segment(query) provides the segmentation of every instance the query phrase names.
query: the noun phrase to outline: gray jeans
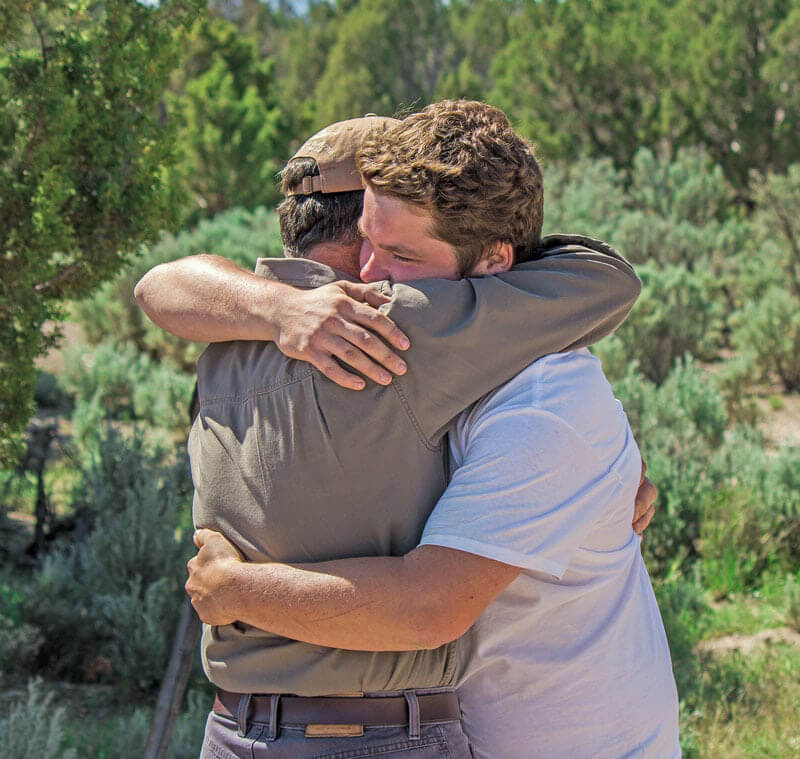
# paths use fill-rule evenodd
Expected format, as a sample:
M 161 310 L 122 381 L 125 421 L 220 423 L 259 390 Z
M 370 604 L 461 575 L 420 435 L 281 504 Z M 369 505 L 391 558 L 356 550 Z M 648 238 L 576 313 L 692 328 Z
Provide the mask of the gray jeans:
M 415 725 L 365 727 L 363 736 L 349 737 L 306 738 L 304 726 L 280 725 L 272 740 L 270 725 L 250 720 L 243 732 L 235 720 L 212 712 L 208 716 L 200 759 L 314 759 L 359 759 L 363 757 L 401 757 L 405 759 L 470 759 L 471 753 L 459 720 Z

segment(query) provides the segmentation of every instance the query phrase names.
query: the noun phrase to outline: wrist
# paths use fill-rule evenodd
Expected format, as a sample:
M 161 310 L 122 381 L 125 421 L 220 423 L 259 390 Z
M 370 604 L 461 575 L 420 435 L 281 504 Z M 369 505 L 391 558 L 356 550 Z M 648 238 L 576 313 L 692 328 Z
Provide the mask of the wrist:
M 217 606 L 226 614 L 239 620 L 244 600 L 247 592 L 246 583 L 245 562 L 232 557 L 218 560 L 214 568 L 214 576 L 215 582 L 212 592 Z
M 301 313 L 305 307 L 301 305 L 305 295 L 304 291 L 288 285 L 269 280 L 262 280 L 259 284 L 260 291 L 259 296 L 249 299 L 249 318 L 252 324 L 256 324 L 259 333 L 257 339 L 279 343 L 286 330 L 297 318 L 298 309 Z

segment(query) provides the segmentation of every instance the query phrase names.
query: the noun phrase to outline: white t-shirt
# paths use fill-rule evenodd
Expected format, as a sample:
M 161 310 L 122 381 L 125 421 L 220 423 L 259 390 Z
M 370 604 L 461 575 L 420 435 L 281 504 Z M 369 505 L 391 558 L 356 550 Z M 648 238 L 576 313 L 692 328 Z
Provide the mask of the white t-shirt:
M 640 455 L 621 405 L 615 398 L 597 359 L 585 350 L 543 357 L 461 416 L 450 438 L 454 477 L 428 520 L 421 542 L 467 551 L 523 568 L 521 575 L 491 603 L 467 635 L 463 671 L 459 687 L 465 729 L 477 758 L 501 759 L 639 757 L 679 757 L 677 694 L 663 625 L 631 520 L 641 469 Z

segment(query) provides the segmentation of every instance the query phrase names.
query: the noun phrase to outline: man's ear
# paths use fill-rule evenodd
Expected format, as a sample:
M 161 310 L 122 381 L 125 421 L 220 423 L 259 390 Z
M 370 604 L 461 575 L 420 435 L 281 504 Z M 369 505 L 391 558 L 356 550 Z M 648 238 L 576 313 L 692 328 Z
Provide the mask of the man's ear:
M 492 248 L 490 253 L 479 261 L 470 273 L 470 276 L 476 277 L 500 273 L 508 270 L 512 267 L 514 260 L 514 254 L 512 245 L 508 242 L 497 242 Z

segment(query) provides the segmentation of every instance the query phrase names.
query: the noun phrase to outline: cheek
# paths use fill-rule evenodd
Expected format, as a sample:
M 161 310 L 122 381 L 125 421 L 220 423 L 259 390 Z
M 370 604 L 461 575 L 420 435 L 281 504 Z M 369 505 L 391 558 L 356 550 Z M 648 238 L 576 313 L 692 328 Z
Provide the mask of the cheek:
M 394 260 L 386 267 L 393 282 L 410 282 L 418 279 L 429 278 L 433 276 L 437 276 L 435 272 L 426 271 L 424 267 Z

